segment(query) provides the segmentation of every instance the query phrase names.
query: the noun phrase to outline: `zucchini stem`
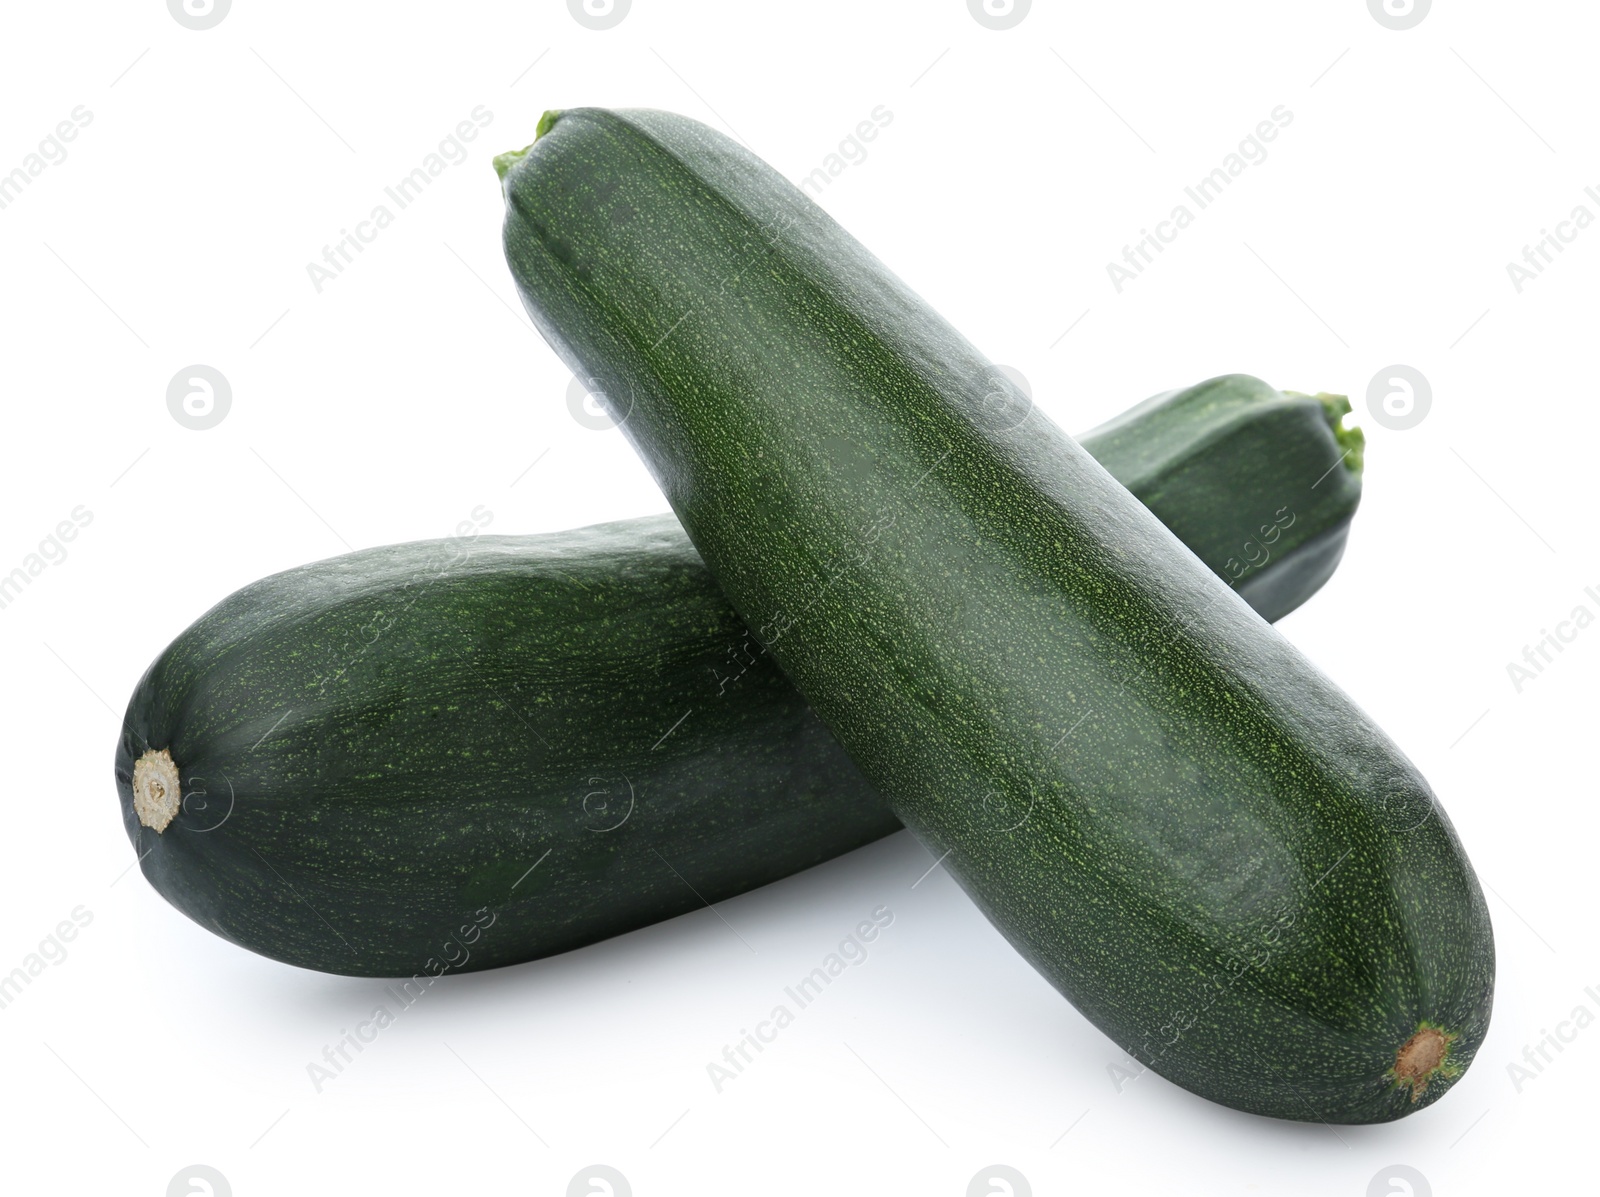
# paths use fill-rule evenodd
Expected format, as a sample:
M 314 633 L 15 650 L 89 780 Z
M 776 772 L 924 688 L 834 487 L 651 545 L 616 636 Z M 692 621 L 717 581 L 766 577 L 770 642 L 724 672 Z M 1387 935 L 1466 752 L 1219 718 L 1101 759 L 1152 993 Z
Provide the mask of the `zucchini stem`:
M 177 767 L 168 749 L 146 751 L 135 764 L 133 778 L 133 806 L 140 823 L 160 834 L 172 821 L 180 809 L 181 799 L 181 782 Z
M 1391 1079 L 1402 1086 L 1410 1088 L 1412 1104 L 1416 1103 L 1425 1092 L 1430 1081 L 1436 1077 L 1447 1079 L 1459 1075 L 1459 1069 L 1449 1061 L 1449 1048 L 1457 1035 L 1424 1022 L 1397 1052 L 1394 1066 L 1390 1072 Z
M 1363 471 L 1365 438 L 1364 433 L 1360 427 L 1345 425 L 1343 421 L 1353 410 L 1347 396 L 1324 392 L 1314 395 L 1293 391 L 1283 391 L 1285 395 L 1295 398 L 1314 398 L 1322 404 L 1325 418 L 1339 446 L 1343 452 L 1340 460 L 1351 473 L 1359 476 Z
M 1346 396 L 1328 393 L 1320 393 L 1315 396 L 1323 405 L 1325 414 L 1337 442 L 1346 455 L 1343 459 L 1352 473 L 1361 474 L 1363 467 L 1365 439 L 1362 428 L 1344 425 L 1344 418 L 1352 412 L 1351 404 Z
M 509 151 L 496 156 L 492 161 L 498 177 L 503 181 L 508 173 L 532 148 L 531 144 L 521 150 Z

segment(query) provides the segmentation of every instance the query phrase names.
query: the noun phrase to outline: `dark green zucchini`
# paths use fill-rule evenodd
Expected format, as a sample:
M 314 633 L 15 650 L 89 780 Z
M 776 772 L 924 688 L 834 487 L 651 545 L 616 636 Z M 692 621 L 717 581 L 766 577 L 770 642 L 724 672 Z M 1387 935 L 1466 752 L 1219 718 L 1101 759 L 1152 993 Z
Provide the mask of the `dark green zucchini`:
M 126 825 L 147 877 L 173 904 L 219 934 L 273 958 L 328 971 L 376 976 L 489 967 L 548 955 L 694 909 L 837 856 L 900 826 L 733 613 L 671 515 L 545 536 L 486 536 L 366 550 L 281 573 L 232 595 L 187 630 L 156 661 L 130 700 L 116 770 Z M 1338 408 L 1280 394 L 1256 380 L 1236 375 L 1156 398 L 1108 427 L 1103 439 L 1165 518 L 1183 519 L 1220 571 L 1261 517 L 1337 463 Z M 1275 544 L 1262 572 L 1281 569 L 1297 603 L 1321 583 L 1299 566 L 1306 543 L 1344 532 L 1359 494 L 1359 474 L 1341 468 Z M 493 926 L 472 931 L 480 906 Z
M 1294 609 L 1330 577 L 1344 553 L 1350 519 L 1359 500 L 1363 445 L 1362 432 L 1341 425 L 1350 408 L 1345 396 L 1284 394 L 1249 376 L 1231 375 L 1154 397 L 1078 439 L 1081 445 L 1164 522 L 1184 543 L 1267 619 L 1275 621 Z M 1190 448 L 1181 462 L 1169 450 L 1177 439 Z M 1322 437 L 1315 425 L 1325 419 L 1330 435 Z
M 1483 895 L 1453 829 L 1418 770 L 1362 711 L 1196 558 L 1107 471 L 1015 393 L 1009 412 L 992 401 L 992 365 L 794 186 L 726 136 L 671 113 L 582 109 L 547 115 L 532 148 L 503 158 L 507 260 L 535 323 L 572 368 L 596 379 L 730 602 L 897 813 L 1024 956 L 1120 1046 L 1175 1083 L 1235 1108 L 1296 1120 L 1389 1121 L 1437 1100 L 1475 1055 L 1490 1020 L 1494 951 Z M 941 250 L 963 252 L 963 229 L 953 228 Z

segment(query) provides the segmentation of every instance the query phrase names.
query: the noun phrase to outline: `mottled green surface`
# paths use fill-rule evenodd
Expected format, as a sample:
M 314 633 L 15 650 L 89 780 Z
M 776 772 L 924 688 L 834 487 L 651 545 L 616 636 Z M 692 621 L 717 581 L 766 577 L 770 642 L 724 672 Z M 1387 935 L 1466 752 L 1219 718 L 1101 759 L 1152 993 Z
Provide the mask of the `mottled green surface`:
M 131 701 L 117 765 L 127 827 L 148 877 L 178 907 L 231 940 L 273 957 L 324 970 L 385 976 L 421 972 L 485 903 L 496 922 L 455 970 L 533 959 L 657 921 L 726 898 L 848 851 L 901 826 L 729 607 L 671 515 L 551 535 L 432 542 L 367 550 L 288 571 L 250 586 L 202 617 L 161 655 Z M 1272 429 L 1273 479 L 1286 470 L 1307 487 L 1335 451 L 1319 406 L 1238 376 L 1159 397 L 1105 428 L 1105 451 L 1123 451 L 1130 482 L 1155 496 L 1162 518 L 1183 519 L 1202 540 L 1218 525 L 1225 543 L 1261 504 L 1258 425 Z M 172 749 L 191 795 L 173 826 L 157 836 L 131 814 L 131 763 L 148 747 Z M 1352 475 L 1293 531 L 1343 536 L 1360 487 Z M 1318 586 L 1285 536 L 1271 562 L 1297 605 Z
M 546 956 L 700 907 L 872 841 L 899 826 L 769 658 L 758 657 L 725 698 L 714 675 L 748 639 L 672 516 L 662 516 L 553 535 L 428 542 L 365 550 L 277 574 L 231 595 L 184 633 L 154 663 L 131 697 L 115 767 L 125 823 L 151 885 L 196 921 L 247 948 L 305 967 L 362 975 L 410 975 L 447 961 L 455 972 Z M 131 806 L 132 763 L 148 748 L 171 748 L 188 796 L 174 823 L 160 834 L 139 825 Z M 466 946 L 458 933 L 485 906 L 495 922 Z
M 1349 524 L 1360 498 L 1362 434 L 1339 423 L 1350 408 L 1345 397 L 1283 394 L 1260 380 L 1244 375 L 1229 375 L 1156 396 L 1081 437 L 1078 443 L 1161 519 L 1193 551 L 1268 620 L 1276 620 L 1296 608 L 1332 574 L 1345 549 Z
M 1454 1034 L 1449 1063 L 1457 1075 L 1480 1046 L 1492 1006 L 1493 943 L 1481 891 L 1448 820 L 1414 766 L 1354 704 L 1184 548 L 1132 495 L 1038 412 L 996 413 L 990 363 L 799 191 L 730 139 L 670 113 L 581 109 L 560 113 L 528 153 L 506 164 L 506 253 L 531 315 L 570 365 L 597 379 L 725 593 L 870 779 L 1014 945 L 1116 1043 L 1178 1084 L 1231 1106 L 1281 1117 L 1361 1122 L 1396 1118 L 1437 1099 L 1453 1082 L 1439 1073 L 1418 1102 L 1389 1076 L 1399 1049 L 1425 1021 Z M 982 252 L 958 235 L 940 252 Z

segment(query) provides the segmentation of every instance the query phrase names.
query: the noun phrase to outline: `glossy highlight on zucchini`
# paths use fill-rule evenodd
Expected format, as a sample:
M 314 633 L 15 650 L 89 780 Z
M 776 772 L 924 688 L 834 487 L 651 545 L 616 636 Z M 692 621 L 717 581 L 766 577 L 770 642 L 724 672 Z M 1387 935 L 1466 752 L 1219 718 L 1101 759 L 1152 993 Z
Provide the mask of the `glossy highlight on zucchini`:
M 746 149 L 697 122 L 661 111 L 577 109 L 547 115 L 533 147 L 502 159 L 507 258 L 527 309 L 551 346 L 627 411 L 616 411 L 724 594 L 883 797 L 1018 950 L 1116 1044 L 1174 1083 L 1234 1108 L 1289 1119 L 1376 1123 L 1410 1114 L 1446 1094 L 1482 1044 L 1492 1005 L 1494 946 L 1483 895 L 1453 827 L 1417 768 L 1357 706 L 1194 556 L 1096 460 L 1019 397 L 997 420 L 989 361 L 823 211 Z M 980 252 L 954 230 L 945 252 Z

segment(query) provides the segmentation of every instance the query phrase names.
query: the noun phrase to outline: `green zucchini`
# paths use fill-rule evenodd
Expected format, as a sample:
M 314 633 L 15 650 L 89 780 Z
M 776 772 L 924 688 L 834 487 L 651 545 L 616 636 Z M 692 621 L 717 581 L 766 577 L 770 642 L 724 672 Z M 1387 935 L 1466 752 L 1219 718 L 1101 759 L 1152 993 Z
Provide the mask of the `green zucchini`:
M 1249 376 L 1231 375 L 1156 396 L 1079 438 L 1079 444 L 1160 518 L 1197 555 L 1267 620 L 1276 621 L 1294 609 L 1329 578 L 1345 551 L 1350 520 L 1359 501 L 1364 444 L 1361 432 L 1341 425 L 1350 405 L 1344 396 L 1283 394 Z M 1190 447 L 1181 461 L 1171 450 L 1178 441 Z M 1327 435 L 1316 426 L 1325 420 Z
M 1181 1086 L 1232 1107 L 1288 1119 L 1390 1121 L 1439 1099 L 1474 1057 L 1490 1020 L 1494 951 L 1484 898 L 1454 830 L 1418 770 L 1357 706 L 1211 572 L 1089 455 L 1015 394 L 1012 417 L 995 419 L 989 362 L 826 214 L 747 150 L 698 123 L 664 112 L 579 109 L 546 115 L 534 146 L 502 158 L 506 255 L 529 313 L 570 367 L 596 379 L 727 598 L 882 795 L 1014 946 L 1094 1023 L 1137 1059 Z
M 127 830 L 152 885 L 197 922 L 256 952 L 323 971 L 386 976 L 492 967 L 549 955 L 700 907 L 824 861 L 899 828 L 899 824 L 769 658 L 759 653 L 670 514 L 540 537 L 487 536 L 370 549 L 286 571 L 234 593 L 183 633 L 153 664 L 129 703 L 116 769 Z M 1130 483 L 1152 495 L 1162 517 L 1184 520 L 1222 568 L 1261 512 L 1308 488 L 1340 455 L 1335 442 L 1344 403 L 1284 396 L 1251 377 L 1233 376 L 1157 397 L 1084 439 L 1119 456 Z M 1359 494 L 1359 473 L 1346 468 L 1299 511 L 1261 571 L 1281 570 L 1295 605 L 1321 583 L 1303 564 L 1329 535 L 1343 536 Z M 481 907 L 493 925 L 472 931 Z

